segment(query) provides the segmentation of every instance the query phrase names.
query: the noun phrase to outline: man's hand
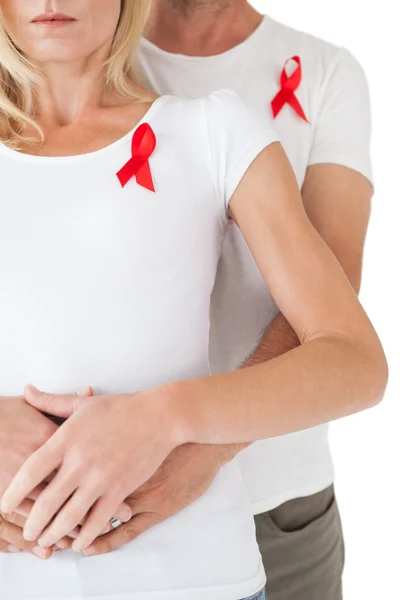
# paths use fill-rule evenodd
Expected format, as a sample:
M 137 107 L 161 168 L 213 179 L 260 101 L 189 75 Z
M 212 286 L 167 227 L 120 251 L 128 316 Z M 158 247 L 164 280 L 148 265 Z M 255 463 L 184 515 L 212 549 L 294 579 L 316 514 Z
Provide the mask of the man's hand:
M 18 552 L 23 551 L 31 553 L 41 559 L 45 560 L 51 557 L 53 552 L 71 547 L 73 539 L 69 538 L 65 538 L 51 548 L 42 548 L 38 545 L 37 541 L 31 542 L 26 541 L 23 536 L 23 528 L 27 518 L 15 512 L 11 514 L 0 514 L 0 552 L 8 553 L 9 552 Z
M 0 397 L 0 497 L 26 459 L 45 443 L 57 431 L 57 426 L 26 402 L 24 397 Z M 0 515 L 0 551 L 26 550 L 31 552 L 40 558 L 48 558 L 52 553 L 52 548 L 46 549 L 40 548 L 36 542 L 27 543 L 23 538 L 20 523 L 24 520 L 22 516 L 12 515 L 11 522 L 7 521 L 7 515 Z M 29 494 L 31 503 L 34 498 L 34 494 Z
M 57 430 L 57 426 L 33 407 L 28 404 L 22 395 L 17 397 L 0 397 L 0 496 L 1 496 L 27 458 L 47 442 Z
M 232 459 L 247 445 L 243 444 L 221 446 L 215 445 L 186 444 L 175 449 L 151 478 L 140 488 L 126 499 L 126 503 L 131 507 L 133 518 L 127 523 L 107 534 L 97 538 L 94 543 L 83 552 L 86 556 L 110 552 L 133 540 L 147 530 L 164 521 L 176 514 L 198 499 L 203 494 L 207 491 L 221 467 Z

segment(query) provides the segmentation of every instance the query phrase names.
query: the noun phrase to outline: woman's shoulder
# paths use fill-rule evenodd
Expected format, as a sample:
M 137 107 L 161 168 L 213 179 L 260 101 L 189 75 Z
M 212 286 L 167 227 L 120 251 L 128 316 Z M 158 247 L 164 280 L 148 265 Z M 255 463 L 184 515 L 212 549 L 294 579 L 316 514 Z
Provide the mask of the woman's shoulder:
M 227 89 L 220 89 L 209 94 L 192 98 L 189 98 L 176 95 L 166 95 L 173 103 L 181 108 L 190 110 L 197 109 L 212 109 L 223 112 L 231 110 L 249 110 L 248 108 L 238 94 L 231 90 Z
M 254 138 L 262 136 L 272 140 L 277 140 L 278 137 L 274 127 L 273 121 L 267 110 L 262 112 L 249 105 L 237 94 L 231 90 L 227 89 L 222 89 L 211 94 L 204 99 L 204 104 L 207 122 L 211 138 L 219 139 L 220 143 L 224 142 L 228 151 L 232 143 L 238 141 L 239 144 L 243 144 L 243 151 L 246 151 L 246 145 L 252 142 Z
M 192 99 L 187 99 L 176 96 L 162 96 L 161 100 L 167 110 L 157 111 L 157 121 L 162 130 L 174 134 L 175 140 L 182 139 L 190 146 L 198 147 L 201 139 L 214 155 L 220 158 L 229 154 L 237 157 L 246 152 L 248 147 L 258 140 L 266 141 L 269 143 L 280 140 L 266 109 L 264 114 L 247 105 L 242 98 L 230 89 L 221 89 L 208 95 Z
M 185 98 L 173 95 L 161 96 L 161 103 L 163 97 L 167 101 L 169 116 L 175 116 L 177 120 L 181 123 L 197 125 L 200 123 L 207 126 L 212 136 L 221 131 L 232 130 L 245 127 L 258 128 L 262 129 L 266 127 L 273 129 L 272 119 L 268 117 L 267 113 L 261 114 L 251 107 L 247 105 L 239 95 L 230 89 L 222 89 L 203 96 L 192 98 Z

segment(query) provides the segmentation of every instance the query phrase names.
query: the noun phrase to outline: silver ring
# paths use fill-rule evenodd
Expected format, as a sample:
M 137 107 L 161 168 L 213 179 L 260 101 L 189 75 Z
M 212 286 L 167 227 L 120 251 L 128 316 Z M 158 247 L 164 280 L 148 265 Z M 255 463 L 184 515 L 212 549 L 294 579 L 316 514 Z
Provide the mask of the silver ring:
M 110 525 L 115 529 L 121 526 L 122 524 L 122 522 L 121 521 L 114 517 L 113 516 L 110 520 Z

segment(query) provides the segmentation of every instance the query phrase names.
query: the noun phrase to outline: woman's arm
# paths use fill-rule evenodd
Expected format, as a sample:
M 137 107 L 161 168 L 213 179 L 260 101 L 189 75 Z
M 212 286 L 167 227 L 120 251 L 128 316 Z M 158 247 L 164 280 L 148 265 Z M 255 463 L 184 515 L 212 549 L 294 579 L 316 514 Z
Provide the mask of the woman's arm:
M 301 342 L 301 346 L 266 363 L 231 373 L 170 384 L 145 392 L 86 398 L 41 393 L 29 386 L 24 390 L 27 401 L 37 408 L 68 419 L 47 442 L 25 462 L 2 498 L 1 509 L 6 512 L 14 510 L 40 482 L 57 469 L 57 475 L 36 501 L 24 528 L 25 539 L 34 540 L 44 531 L 40 544 L 46 547 L 54 544 L 81 522 L 91 508 L 90 514 L 73 546 L 75 551 L 82 551 L 97 537 L 120 503 L 151 477 L 174 448 L 188 442 L 213 443 L 245 442 L 274 436 L 309 427 L 371 406 L 382 398 L 387 379 L 387 365 L 380 343 L 353 290 L 337 261 L 307 219 L 292 170 L 280 144 L 271 144 L 252 164 L 230 201 L 231 214 L 241 229 L 264 277 L 279 307 L 294 329 Z
M 173 384 L 165 387 L 166 399 L 185 432 L 184 436 L 187 441 L 206 443 L 225 443 L 251 441 L 301 430 L 365 409 L 381 401 L 387 382 L 387 363 L 379 340 L 340 265 L 307 218 L 293 171 L 280 144 L 276 143 L 266 148 L 251 165 L 230 201 L 231 216 L 240 228 L 264 278 L 278 306 L 300 339 L 301 346 L 263 364 L 225 374 Z

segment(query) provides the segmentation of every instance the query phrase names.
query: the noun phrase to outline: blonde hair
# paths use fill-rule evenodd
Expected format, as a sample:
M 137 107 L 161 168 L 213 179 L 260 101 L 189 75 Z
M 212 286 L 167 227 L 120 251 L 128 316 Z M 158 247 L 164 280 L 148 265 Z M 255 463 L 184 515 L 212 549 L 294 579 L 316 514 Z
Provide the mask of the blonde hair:
M 27 125 L 33 127 L 38 131 L 41 143 L 45 140 L 43 132 L 34 119 L 36 104 L 36 90 L 42 79 L 39 70 L 24 57 L 8 35 L 3 25 L 0 7 L 0 141 L 12 148 L 18 150 L 21 143 L 37 144 L 38 138 L 23 136 L 22 131 Z M 150 0 L 121 0 L 121 13 L 109 56 L 104 65 L 105 69 L 105 76 L 104 85 L 115 91 L 120 96 L 137 102 L 150 100 L 154 97 L 148 92 L 136 86 L 137 78 L 134 58 L 147 16 Z

